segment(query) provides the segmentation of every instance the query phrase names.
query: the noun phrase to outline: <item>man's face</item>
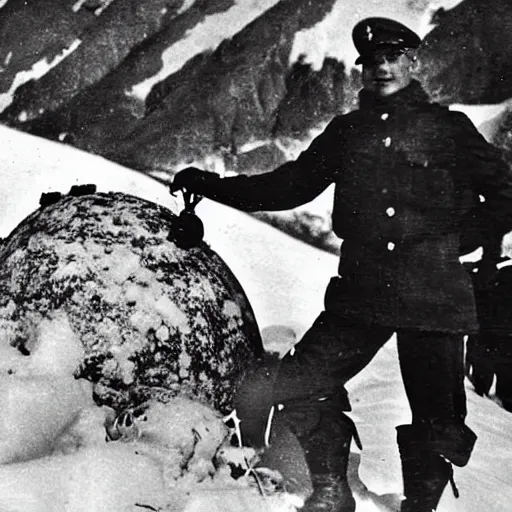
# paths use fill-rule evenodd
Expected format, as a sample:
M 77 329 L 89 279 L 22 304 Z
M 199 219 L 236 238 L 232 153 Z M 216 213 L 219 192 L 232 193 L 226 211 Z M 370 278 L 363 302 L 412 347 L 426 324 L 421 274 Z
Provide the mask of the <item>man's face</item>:
M 412 73 L 411 68 L 413 61 L 411 56 L 402 50 L 393 50 L 388 49 L 381 50 L 363 59 L 363 75 L 362 77 L 364 89 L 371 92 L 377 96 L 384 97 L 393 94 L 407 86 L 412 81 Z

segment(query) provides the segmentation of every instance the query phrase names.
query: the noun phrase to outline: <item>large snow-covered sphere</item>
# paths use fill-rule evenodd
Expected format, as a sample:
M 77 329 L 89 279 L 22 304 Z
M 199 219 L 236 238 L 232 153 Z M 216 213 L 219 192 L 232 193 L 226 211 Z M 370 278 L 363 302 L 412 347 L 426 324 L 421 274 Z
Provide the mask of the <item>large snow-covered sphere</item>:
M 40 340 L 42 324 L 48 337 L 48 322 L 67 323 L 83 347 L 83 355 L 74 375 L 93 382 L 96 402 L 120 409 L 139 404 L 160 394 L 193 398 L 224 412 L 229 411 L 234 390 L 244 372 L 262 352 L 260 335 L 250 306 L 240 285 L 223 261 L 204 243 L 187 250 L 179 248 L 173 241 L 178 217 L 167 209 L 145 200 L 121 193 L 89 193 L 81 196 L 68 195 L 36 211 L 22 222 L 0 245 L 0 343 L 27 356 L 27 361 Z M 4 372 L 16 373 L 17 368 L 2 368 Z

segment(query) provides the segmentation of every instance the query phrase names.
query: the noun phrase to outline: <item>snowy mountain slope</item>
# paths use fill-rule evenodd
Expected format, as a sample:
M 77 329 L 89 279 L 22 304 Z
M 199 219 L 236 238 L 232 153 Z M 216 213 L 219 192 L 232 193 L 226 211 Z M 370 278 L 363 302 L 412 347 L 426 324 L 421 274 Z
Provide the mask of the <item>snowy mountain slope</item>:
M 66 136 L 68 143 L 139 169 L 159 169 L 167 172 L 184 161 L 212 155 L 228 159 L 236 155 L 240 146 L 248 141 L 277 138 L 298 129 L 302 138 L 309 130 L 352 104 L 355 50 L 351 40 L 351 27 L 364 16 L 380 15 L 393 17 L 419 30 L 426 15 L 433 7 L 451 7 L 457 0 L 394 0 L 389 2 L 346 0 L 299 1 L 295 0 L 201 0 L 189 1 L 149 0 L 142 6 L 132 0 L 90 0 L 39 2 L 32 0 L 23 4 L 7 2 L 0 17 L 0 63 L 4 84 L 0 89 L 8 92 L 0 98 L 0 109 L 9 105 L 0 115 L 2 122 L 47 138 Z M 303 56 L 307 65 L 314 64 L 304 88 L 290 66 L 300 63 Z M 22 82 L 28 80 L 32 73 L 34 79 L 15 89 Z M 46 16 L 37 16 L 42 9 Z
M 46 140 L 5 127 L 0 127 L 4 150 L 0 158 L 0 178 L 3 184 L 0 190 L 0 237 L 6 237 L 18 223 L 38 207 L 41 193 L 54 191 L 67 193 L 71 186 L 89 183 L 96 184 L 100 192 L 117 191 L 129 193 L 161 204 L 177 212 L 179 208 L 179 198 L 172 197 L 165 186 L 146 175 L 66 145 Z M 279 303 L 288 302 L 297 319 L 307 324 L 313 319 L 309 306 L 310 296 L 305 297 L 293 292 L 293 285 L 287 290 L 271 284 L 278 283 L 280 272 L 268 266 L 267 257 L 271 248 L 276 253 L 273 258 L 281 258 L 278 268 L 286 268 L 286 274 L 291 281 L 301 269 L 308 268 L 305 257 L 313 252 L 320 268 L 325 269 L 319 281 L 318 276 L 303 272 L 311 290 L 316 290 L 316 301 L 321 304 L 323 290 L 329 278 L 336 269 L 336 258 L 318 249 L 310 248 L 305 244 L 270 227 L 266 229 L 266 242 L 261 244 L 261 252 L 251 259 L 238 257 L 240 253 L 245 254 L 252 252 L 253 244 L 258 241 L 261 222 L 250 219 L 248 215 L 203 199 L 197 209 L 205 225 L 205 239 L 225 260 L 242 282 L 244 287 L 250 286 L 253 305 L 261 328 L 274 323 L 281 323 L 280 315 L 269 306 L 277 298 Z M 251 282 L 253 274 L 269 276 L 262 284 Z
M 6 64 L 9 74 L 19 71 L 19 67 L 34 64 L 35 59 L 51 60 L 54 55 L 78 40 L 80 45 L 56 66 L 47 65 L 47 72 L 38 80 L 19 86 L 9 110 L 15 109 L 14 117 L 23 112 L 26 119 L 38 118 L 43 112 L 55 110 L 85 89 L 94 85 L 114 70 L 142 45 L 156 38 L 193 6 L 195 2 L 159 0 L 141 3 L 128 0 L 102 0 L 90 2 L 76 2 L 73 6 L 58 2 L 48 2 L 43 6 L 30 1 L 27 9 L 10 2 L 3 11 L 5 29 L 0 31 L 0 35 L 4 35 L 2 46 L 12 53 Z M 203 7 L 203 12 L 224 10 L 229 4 L 222 0 L 217 8 L 217 2 L 210 2 L 215 6 Z M 18 38 L 24 32 L 25 37 L 21 44 L 23 51 L 17 52 Z M 189 29 L 201 20 L 194 16 L 189 21 Z
M 283 84 L 289 65 L 289 54 L 295 33 L 314 24 L 330 10 L 336 0 L 324 0 L 315 3 L 290 0 L 226 0 L 186 2 L 170 2 L 166 0 L 151 0 L 143 9 L 130 0 L 116 0 L 99 16 L 94 28 L 83 35 L 81 44 L 56 66 L 43 75 L 19 87 L 14 93 L 13 101 L 0 115 L 2 122 L 54 140 L 66 133 L 68 143 L 140 169 L 168 168 L 191 156 L 216 152 L 230 146 L 233 138 L 236 144 L 261 135 L 270 136 L 277 105 L 284 94 Z M 167 100 L 158 105 L 159 116 L 154 110 L 154 95 L 161 99 Z M 149 146 L 163 146 L 157 159 L 156 149 L 146 155 Z M 168 75 L 177 76 L 167 85 Z M 156 91 L 146 98 L 152 85 Z M 132 155 L 129 149 L 136 147 Z
M 403 387 L 401 383 L 395 343 L 393 338 L 377 355 L 370 365 L 348 384 L 353 406 L 351 416 L 356 422 L 363 445 L 362 460 L 359 473 L 361 480 L 377 495 L 401 492 L 401 479 L 398 452 L 395 441 L 395 426 L 410 421 L 410 416 Z M 479 437 L 471 460 L 466 468 L 455 468 L 455 480 L 460 492 L 460 498 L 456 500 L 448 486 L 439 505 L 438 512 L 475 512 L 485 510 L 489 512 L 504 512 L 509 510 L 512 499 L 512 484 L 510 469 L 512 457 L 512 416 L 491 399 L 479 397 L 472 389 L 471 385 L 466 381 L 466 389 L 468 401 L 468 423 Z
M 323 293 L 327 280 L 336 270 L 337 258 L 297 241 L 242 213 L 205 200 L 197 209 L 205 224 L 206 238 L 237 275 L 250 299 L 261 328 L 274 324 L 289 325 L 300 335 L 321 310 Z M 390 511 L 389 503 L 396 503 L 401 489 L 398 454 L 395 442 L 395 425 L 408 421 L 408 408 L 400 379 L 395 347 L 391 340 L 369 366 L 349 383 L 353 407 L 352 415 L 359 429 L 364 448 L 362 453 L 353 455 L 351 472 L 352 483 L 358 494 L 358 512 Z M 156 182 L 151 186 L 146 176 L 124 169 L 98 157 L 84 154 L 71 148 L 3 129 L 1 134 L 7 142 L 1 157 L 3 190 L 9 191 L 9 203 L 3 203 L 0 220 L 1 233 L 8 233 L 17 220 L 36 207 L 41 188 L 66 191 L 71 184 L 96 181 L 104 190 L 118 190 L 125 186 L 158 202 L 170 201 L 166 188 Z M 118 466 L 109 466 L 114 459 L 96 458 L 97 463 L 92 464 L 92 455 L 85 456 L 69 468 L 52 459 L 30 465 L 0 466 L 2 510 L 44 512 L 49 511 L 37 503 L 38 496 L 48 496 L 50 481 L 42 478 L 41 463 L 48 477 L 58 478 L 60 495 L 76 505 L 67 507 L 65 512 L 92 512 L 83 505 L 93 488 L 97 503 L 108 503 L 109 509 L 98 508 L 93 512 L 122 512 L 115 508 L 126 482 L 131 482 L 130 496 L 147 496 L 158 492 L 137 471 L 127 474 L 120 473 L 121 461 L 129 461 L 121 454 L 117 454 Z M 467 468 L 457 469 L 455 477 L 461 493 L 460 499 L 455 500 L 447 489 L 438 512 L 505 512 L 512 501 L 512 483 L 510 479 L 510 461 L 512 457 L 512 417 L 491 400 L 476 396 L 468 384 L 468 421 L 480 437 L 473 458 Z M 94 466 L 103 477 L 100 484 L 91 470 Z M 80 466 L 90 468 L 87 473 L 77 473 Z M 29 479 L 31 486 L 13 485 Z M 142 469 L 152 476 L 153 468 Z M 359 475 L 355 472 L 360 458 Z
M 41 193 L 53 191 L 67 193 L 73 185 L 92 183 L 97 185 L 98 191 L 106 192 L 115 190 L 137 195 L 143 198 L 152 200 L 169 208 L 175 212 L 177 208 L 176 201 L 168 193 L 166 188 L 148 176 L 113 163 L 101 158 L 60 143 L 47 141 L 0 125 L 0 134 L 3 149 L 1 157 L 0 178 L 3 185 L 0 189 L 0 237 L 6 237 L 19 222 L 38 207 Z
M 210 201 L 204 200 L 198 207 L 196 211 L 205 224 L 205 238 L 226 262 L 241 282 L 248 296 L 261 330 L 269 325 L 280 324 L 291 325 L 301 334 L 314 320 L 321 310 L 323 302 L 323 293 L 330 277 L 336 273 L 337 265 L 337 257 L 312 247 L 260 222 L 241 212 Z

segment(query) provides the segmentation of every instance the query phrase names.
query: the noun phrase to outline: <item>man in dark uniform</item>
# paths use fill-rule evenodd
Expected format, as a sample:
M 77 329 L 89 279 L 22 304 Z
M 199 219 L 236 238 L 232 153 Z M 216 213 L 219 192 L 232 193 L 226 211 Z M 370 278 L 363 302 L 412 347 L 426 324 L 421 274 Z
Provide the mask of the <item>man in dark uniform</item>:
M 298 158 L 267 174 L 224 178 L 190 167 L 176 174 L 171 190 L 184 189 L 245 211 L 290 209 L 310 201 L 335 182 L 333 230 L 343 241 L 338 275 L 329 282 L 325 297 L 325 308 L 297 346 L 283 358 L 274 387 L 273 403 L 281 405 L 277 413 L 301 441 L 312 476 L 314 492 L 306 505 L 306 511 L 354 511 L 355 503 L 346 480 L 347 460 L 355 426 L 344 412 L 351 410 L 344 384 L 366 366 L 391 335 L 396 331 L 401 373 L 412 413 L 412 424 L 397 427 L 397 438 L 402 464 L 405 498 L 401 511 L 430 512 L 435 509 L 447 483 L 452 480 L 452 465 L 466 465 L 477 437 L 465 423 L 466 411 L 463 359 L 463 336 L 478 329 L 471 279 L 459 262 L 460 236 L 464 220 L 480 194 L 496 228 L 506 232 L 512 225 L 512 177 L 498 150 L 485 141 L 465 115 L 431 103 L 419 83 L 413 79 L 414 53 L 421 39 L 404 25 L 384 18 L 369 18 L 358 23 L 353 30 L 353 41 L 360 55 L 355 63 L 363 65 L 363 83 L 358 110 L 335 118 Z

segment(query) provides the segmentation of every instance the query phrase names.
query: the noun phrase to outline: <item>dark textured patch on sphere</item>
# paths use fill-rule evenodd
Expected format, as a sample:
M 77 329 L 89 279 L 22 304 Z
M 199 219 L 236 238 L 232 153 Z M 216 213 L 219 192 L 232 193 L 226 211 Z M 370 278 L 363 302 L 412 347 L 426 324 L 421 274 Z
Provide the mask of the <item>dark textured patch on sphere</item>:
M 9 344 L 29 353 L 38 343 L 38 327 L 43 320 L 64 316 L 84 348 L 85 354 L 75 376 L 93 381 L 96 401 L 118 408 L 135 405 L 157 395 L 193 397 L 225 413 L 230 409 L 234 390 L 245 371 L 261 355 L 262 345 L 254 315 L 240 284 L 223 261 L 203 242 L 188 250 L 179 248 L 169 236 L 176 228 L 179 217 L 164 207 L 135 197 L 119 193 L 67 196 L 38 210 L 24 220 L 0 246 L 0 343 Z

